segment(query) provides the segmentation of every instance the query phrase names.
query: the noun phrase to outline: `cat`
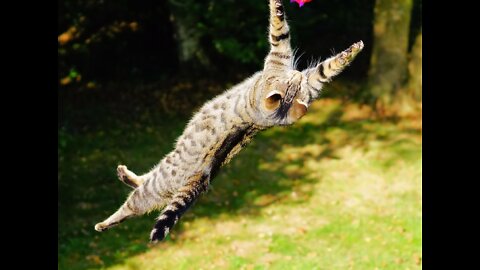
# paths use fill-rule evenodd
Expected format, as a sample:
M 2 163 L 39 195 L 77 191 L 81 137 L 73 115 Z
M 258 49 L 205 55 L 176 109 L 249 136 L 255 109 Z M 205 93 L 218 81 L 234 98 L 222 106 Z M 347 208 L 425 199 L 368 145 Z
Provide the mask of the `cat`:
M 273 126 L 286 126 L 298 121 L 307 111 L 310 104 L 318 97 L 324 83 L 328 82 L 350 64 L 364 46 L 362 41 L 355 43 L 344 51 L 302 71 L 295 70 L 292 49 L 290 43 L 290 33 L 281 0 L 269 0 L 269 36 L 270 50 L 265 60 L 263 69 L 205 104 L 192 118 L 177 141 L 174 150 L 165 156 L 154 168 L 144 175 L 138 176 L 123 165 L 118 166 L 117 171 L 120 180 L 134 189 L 125 202 L 117 211 L 105 220 L 95 225 L 95 230 L 103 231 L 131 217 L 141 215 L 156 209 L 163 209 L 150 234 L 150 240 L 154 242 L 163 240 L 182 215 L 208 187 L 212 179 L 217 175 L 219 168 L 230 161 L 253 137 L 256 133 Z

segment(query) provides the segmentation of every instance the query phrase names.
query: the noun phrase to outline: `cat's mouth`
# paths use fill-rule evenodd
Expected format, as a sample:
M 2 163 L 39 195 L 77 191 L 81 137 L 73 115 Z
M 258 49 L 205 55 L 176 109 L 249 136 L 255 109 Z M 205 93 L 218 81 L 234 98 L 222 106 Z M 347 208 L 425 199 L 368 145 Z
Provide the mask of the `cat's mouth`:
M 281 102 L 282 103 L 286 105 L 291 105 L 291 103 L 292 103 L 300 88 L 300 85 L 289 85 L 291 86 L 287 88 L 286 93 L 284 97 Z
M 292 105 L 295 97 L 296 97 L 298 92 L 300 89 L 300 84 L 290 84 L 286 91 L 285 95 L 280 101 L 280 105 L 274 114 L 274 117 L 278 119 L 283 119 L 287 117 L 288 112 Z

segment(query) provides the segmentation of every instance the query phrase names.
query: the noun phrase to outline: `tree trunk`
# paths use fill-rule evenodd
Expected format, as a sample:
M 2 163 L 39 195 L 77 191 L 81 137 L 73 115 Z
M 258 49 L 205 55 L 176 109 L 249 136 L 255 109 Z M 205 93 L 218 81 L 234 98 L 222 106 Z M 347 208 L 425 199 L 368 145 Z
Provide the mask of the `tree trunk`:
M 195 3 L 191 3 L 188 1 L 176 1 L 170 0 L 169 3 L 171 15 L 171 20 L 174 26 L 175 35 L 174 36 L 178 46 L 178 58 L 181 71 L 190 71 L 193 69 L 210 69 L 211 63 L 201 43 L 202 33 L 198 28 L 197 30 L 198 15 L 194 11 L 190 10 Z
M 409 77 L 408 86 L 409 95 L 416 101 L 421 102 L 422 98 L 422 33 L 420 32 L 417 36 L 414 44 L 411 50 L 410 54 L 410 58 L 408 66 Z
M 412 0 L 377 0 L 374 12 L 374 34 L 373 47 L 369 73 L 369 80 L 368 84 L 375 101 L 378 110 L 383 110 L 383 107 L 392 103 L 395 92 L 403 86 L 407 77 L 407 59 L 408 43 L 412 5 Z
M 415 39 L 415 43 L 413 45 L 409 56 L 408 65 L 408 81 L 395 95 L 395 102 L 389 107 L 389 111 L 400 117 L 417 116 L 421 115 L 422 105 L 421 101 L 422 97 L 422 34 L 420 32 Z

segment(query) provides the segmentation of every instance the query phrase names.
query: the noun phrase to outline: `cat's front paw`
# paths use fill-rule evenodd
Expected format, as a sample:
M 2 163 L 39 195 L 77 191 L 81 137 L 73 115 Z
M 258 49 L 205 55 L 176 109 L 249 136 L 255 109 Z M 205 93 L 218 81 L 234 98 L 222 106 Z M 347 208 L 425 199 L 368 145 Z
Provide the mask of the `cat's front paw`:
M 337 60 L 341 67 L 342 66 L 348 65 L 364 47 L 363 41 L 358 41 L 360 42 L 355 43 L 352 45 L 347 49 L 341 53 L 340 53 L 338 58 L 337 59 Z

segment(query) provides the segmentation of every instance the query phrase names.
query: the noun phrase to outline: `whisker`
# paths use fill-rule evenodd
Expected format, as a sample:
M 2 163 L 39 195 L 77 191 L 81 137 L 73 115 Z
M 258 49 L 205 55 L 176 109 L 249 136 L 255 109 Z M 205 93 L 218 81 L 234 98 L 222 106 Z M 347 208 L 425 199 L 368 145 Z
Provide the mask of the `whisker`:
M 293 53 L 293 69 L 297 70 L 298 64 L 298 63 L 301 58 L 305 53 L 303 51 L 298 57 L 296 54 L 298 51 L 298 49 L 295 49 Z

